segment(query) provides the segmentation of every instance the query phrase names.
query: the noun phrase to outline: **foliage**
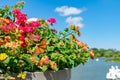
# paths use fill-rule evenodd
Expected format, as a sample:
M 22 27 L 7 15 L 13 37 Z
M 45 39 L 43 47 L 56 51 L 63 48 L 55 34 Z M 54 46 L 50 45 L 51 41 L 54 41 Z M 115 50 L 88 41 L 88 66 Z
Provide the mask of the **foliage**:
M 120 51 L 113 49 L 102 49 L 92 48 L 93 52 L 94 50 L 95 56 L 96 57 L 107 57 L 105 58 L 116 57 L 114 58 L 120 57 Z
M 0 55 L 0 69 L 1 73 L 11 73 L 9 72 L 20 73 L 18 76 L 18 77 L 23 76 L 25 79 L 25 75 L 22 75 L 22 72 L 26 71 L 29 72 L 42 71 L 53 70 L 55 71 L 60 70 L 66 68 L 72 68 L 82 63 L 83 64 L 88 61 L 89 57 L 94 58 L 94 54 L 92 50 L 88 48 L 88 45 L 80 41 L 76 38 L 78 34 L 79 37 L 80 35 L 79 26 L 71 25 L 70 24 L 70 28 L 65 28 L 64 31 L 58 32 L 51 27 L 56 23 L 56 20 L 53 18 L 51 18 L 46 21 L 47 20 L 39 19 L 27 19 L 27 18 L 26 14 L 22 13 L 20 9 L 22 9 L 24 5 L 23 1 L 21 4 L 20 2 L 12 6 L 4 6 L 6 7 L 0 9 Z

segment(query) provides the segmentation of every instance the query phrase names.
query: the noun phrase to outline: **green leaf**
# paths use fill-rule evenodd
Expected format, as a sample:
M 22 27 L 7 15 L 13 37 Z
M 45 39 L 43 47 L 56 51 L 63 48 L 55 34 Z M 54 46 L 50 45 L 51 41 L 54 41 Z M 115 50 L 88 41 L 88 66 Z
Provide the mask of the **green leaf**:
M 70 30 L 67 28 L 65 28 L 64 31 L 67 32 Z
M 40 23 L 43 24 L 45 23 L 45 20 L 40 20 Z
M 50 51 L 54 51 L 54 46 L 47 46 L 47 50 Z
M 90 57 L 90 53 L 88 51 L 87 53 L 83 53 L 85 54 L 85 58 L 86 58 Z
M 32 62 L 29 55 L 28 54 L 24 54 L 20 57 L 30 65 L 28 66 L 32 66 Z
M 54 60 L 58 60 L 59 57 L 57 53 L 52 53 L 51 55 L 51 59 Z
M 10 57 L 6 57 L 8 58 L 2 62 L 5 64 L 8 64 L 10 60 Z
M 43 73 L 44 72 L 48 69 L 48 65 L 43 65 L 41 69 L 42 69 Z
M 18 60 L 16 59 L 14 59 L 14 63 L 18 63 Z
M 69 63 L 67 63 L 70 68 L 74 67 L 74 60 L 73 60 L 69 57 L 67 57 Z
M 67 63 L 67 62 L 66 58 L 62 56 L 63 57 L 60 57 L 63 62 L 66 63 Z

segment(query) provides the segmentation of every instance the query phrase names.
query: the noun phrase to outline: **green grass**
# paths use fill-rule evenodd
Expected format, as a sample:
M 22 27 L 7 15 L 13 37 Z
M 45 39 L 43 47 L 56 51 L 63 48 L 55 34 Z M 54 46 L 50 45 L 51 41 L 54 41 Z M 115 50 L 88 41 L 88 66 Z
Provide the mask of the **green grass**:
M 115 58 L 107 59 L 104 61 L 109 62 L 120 62 L 120 57 Z

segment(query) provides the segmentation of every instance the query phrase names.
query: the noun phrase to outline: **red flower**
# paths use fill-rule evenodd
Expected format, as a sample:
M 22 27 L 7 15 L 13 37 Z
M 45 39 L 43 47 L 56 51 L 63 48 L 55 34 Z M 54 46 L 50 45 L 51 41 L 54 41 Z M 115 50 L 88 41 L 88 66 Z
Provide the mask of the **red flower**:
M 6 41 L 10 41 L 11 37 L 10 36 L 6 36 L 5 39 Z
M 22 49 L 23 48 L 27 46 L 27 44 L 25 40 L 25 36 L 23 35 L 21 35 L 20 38 L 19 38 L 22 43 L 21 44 Z
M 16 28 L 16 27 L 12 21 L 9 21 L 9 24 L 3 23 L 2 24 L 0 27 L 0 29 L 4 32 L 15 32 Z
M 20 38 L 21 41 L 23 41 L 25 37 L 23 36 L 25 35 L 21 35 Z
M 56 23 L 56 19 L 54 18 L 49 18 L 47 21 L 47 22 L 52 23 Z
M 25 42 L 25 39 L 21 45 L 22 48 L 26 47 L 27 45 L 26 41 Z

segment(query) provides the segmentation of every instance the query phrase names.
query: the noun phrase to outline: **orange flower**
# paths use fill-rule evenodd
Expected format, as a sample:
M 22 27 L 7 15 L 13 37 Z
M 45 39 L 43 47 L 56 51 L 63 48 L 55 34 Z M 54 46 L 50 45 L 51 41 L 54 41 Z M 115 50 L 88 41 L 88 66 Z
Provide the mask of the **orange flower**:
M 77 38 L 72 38 L 74 39 L 71 41 L 75 42 L 79 40 Z
M 48 56 L 44 56 L 42 57 L 44 64 L 48 64 L 49 63 L 49 59 Z
M 79 48 L 80 48 L 84 46 L 84 43 L 79 41 L 77 42 L 76 42 Z
M 0 37 L 0 45 L 7 43 L 6 42 L 6 40 L 2 40 Z
M 89 47 L 88 46 L 85 42 L 84 45 L 85 47 Z
M 90 50 L 90 55 L 93 60 L 94 58 L 94 54 L 93 50 Z
M 76 28 L 75 27 L 75 25 L 71 24 L 70 27 L 72 29 Z
M 39 66 L 37 67 L 40 67 L 44 65 L 42 60 L 40 60 L 37 65 Z
M 0 17 L 0 20 L 8 24 L 10 23 L 10 20 L 5 18 Z
M 49 56 L 43 56 L 39 62 L 38 61 L 38 66 L 42 66 L 49 63 L 50 61 L 48 57 Z
M 83 47 L 84 51 L 87 51 L 89 49 L 85 46 Z
M 36 51 L 34 55 L 38 55 L 39 54 L 44 53 L 46 46 L 47 48 L 46 43 L 47 43 L 45 39 L 44 39 L 38 44 L 40 45 L 36 46 Z
M 36 61 L 37 60 L 33 57 L 31 57 L 31 60 L 34 65 Z
M 51 61 L 50 64 L 51 69 L 54 70 L 57 68 L 57 64 L 55 62 Z
M 77 26 L 75 28 L 76 33 L 77 32 L 79 32 L 79 28 L 81 27 Z

